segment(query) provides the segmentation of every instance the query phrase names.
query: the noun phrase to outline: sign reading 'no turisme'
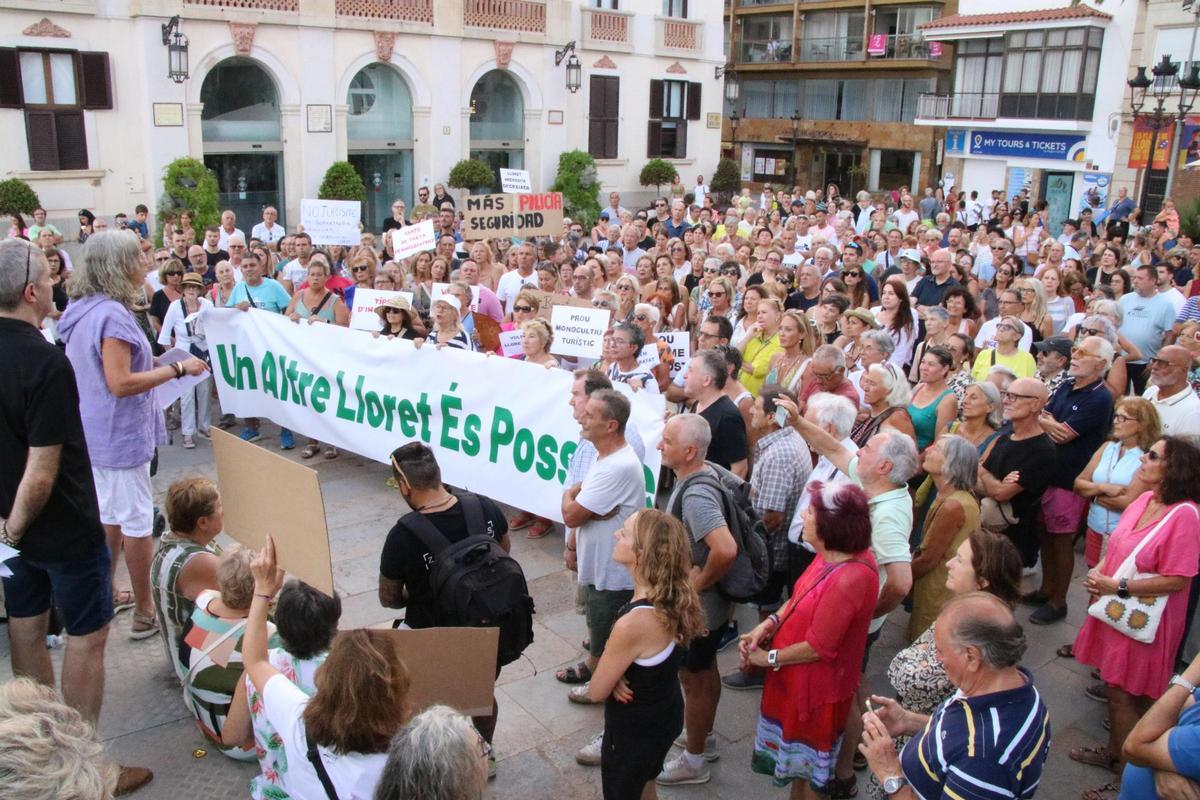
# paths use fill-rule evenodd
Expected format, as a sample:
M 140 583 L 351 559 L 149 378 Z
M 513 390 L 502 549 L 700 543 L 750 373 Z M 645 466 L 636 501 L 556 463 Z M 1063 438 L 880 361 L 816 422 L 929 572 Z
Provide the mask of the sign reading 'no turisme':
M 475 195 L 466 197 L 463 228 L 464 239 L 471 241 L 507 236 L 527 237 L 543 235 L 556 235 L 562 233 L 563 215 L 563 200 L 561 192 L 544 193 Z

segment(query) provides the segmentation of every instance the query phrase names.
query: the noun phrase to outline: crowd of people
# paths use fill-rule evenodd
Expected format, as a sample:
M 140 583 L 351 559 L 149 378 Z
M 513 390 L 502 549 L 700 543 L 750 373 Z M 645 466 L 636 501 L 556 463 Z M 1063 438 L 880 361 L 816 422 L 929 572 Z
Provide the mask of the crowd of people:
M 254 798 L 476 798 L 497 766 L 491 750 L 498 711 L 468 719 L 438 706 L 412 715 L 408 669 L 381 637 L 368 630 L 339 634 L 340 602 L 279 572 L 272 542 L 261 552 L 215 546 L 223 516 L 217 486 L 195 477 L 169 486 L 164 503 L 168 532 L 155 543 L 153 467 L 166 430 L 152 388 L 208 369 L 203 312 L 215 306 L 280 314 L 296 323 L 347 326 L 358 288 L 409 291 L 379 306 L 377 337 L 527 361 L 572 374 L 569 407 L 581 431 L 561 496 L 562 561 L 575 576 L 587 631 L 583 657 L 555 673 L 572 703 L 604 705 L 603 726 L 575 758 L 599 769 L 605 799 L 654 797 L 655 787 L 707 783 L 721 752 L 713 729 L 723 689 L 762 692 L 750 767 L 796 797 L 1027 798 L 1036 795 L 1052 737 L 1049 712 L 1023 659 L 1031 626 L 1063 621 L 1072 582 L 1081 577 L 1090 609 L 1078 636 L 1055 652 L 1096 669 L 1085 696 L 1107 703 L 1106 729 L 1068 755 L 1111 774 L 1082 798 L 1198 796 L 1192 703 L 1200 673 L 1200 361 L 1200 251 L 1169 200 L 1150 221 L 1119 188 L 1111 205 L 1061 222 L 1026 194 L 867 192 L 769 187 L 720 199 L 701 179 L 631 212 L 613 191 L 594 225 L 566 218 L 560 236 L 465 241 L 454 199 L 439 185 L 352 246 L 315 246 L 309 233 L 284 229 L 269 206 L 247 238 L 231 211 L 201 230 L 187 211 L 161 222 L 162 248 L 155 248 L 144 208 L 113 225 L 82 211 L 74 261 L 42 211 L 0 246 L 1 541 L 19 551 L 4 582 L 14 673 L 55 686 L 44 642 L 53 614 L 68 636 L 60 695 L 18 681 L 0 693 L 0 740 L 10 740 L 6 703 L 35 707 L 70 740 L 76 771 L 94 796 L 132 791 L 151 779 L 146 768 L 105 766 L 91 733 L 104 691 L 96 672 L 113 614 L 132 609 L 131 637 L 162 640 L 200 732 L 227 757 L 260 763 Z M 485 536 L 503 561 L 516 531 L 538 540 L 559 529 L 556 522 L 445 486 L 432 449 L 398 441 L 390 479 L 412 511 L 389 532 L 380 556 L 379 601 L 417 628 L 444 623 L 429 576 L 441 553 L 428 542 Z M 544 309 L 558 297 L 609 310 L 610 322 L 598 359 L 561 356 Z M 645 441 L 631 420 L 630 391 L 663 396 L 662 493 L 654 509 L 645 508 Z M 217 410 L 210 380 L 186 393 L 177 411 L 184 449 L 237 420 Z M 864 679 L 889 613 L 904 607 L 908 642 L 886 669 L 892 692 Z M 435 250 L 396 259 L 390 232 L 429 217 L 436 227 Z M 338 458 L 336 446 L 309 439 L 299 456 Z M 721 675 L 716 653 L 736 644 L 740 668 Z M 682 370 L 664 334 L 691 340 Z M 519 351 L 502 349 L 494 331 L 520 331 Z M 739 631 L 737 606 L 750 604 L 759 624 Z M 123 552 L 131 586 L 115 586 L 113 565 Z M 262 441 L 260 420 L 242 420 L 241 439 Z M 281 428 L 277 446 L 295 448 L 294 432 Z

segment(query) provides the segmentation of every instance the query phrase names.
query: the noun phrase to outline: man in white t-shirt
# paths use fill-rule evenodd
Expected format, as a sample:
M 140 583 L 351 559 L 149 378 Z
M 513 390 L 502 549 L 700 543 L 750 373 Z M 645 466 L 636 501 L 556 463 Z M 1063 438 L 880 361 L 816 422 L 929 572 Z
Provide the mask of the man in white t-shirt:
M 517 269 L 503 274 L 497 283 L 496 296 L 504 306 L 505 315 L 511 315 L 512 305 L 522 288 L 527 286 L 537 289 L 538 281 L 534 266 L 536 256 L 534 246 L 527 242 L 519 246 L 517 252 Z
M 1153 405 L 1159 416 L 1164 435 L 1200 435 L 1200 398 L 1192 388 L 1187 378 L 1191 363 L 1190 353 L 1184 348 L 1176 345 L 1162 347 L 1150 363 L 1149 385 L 1143 395 Z
M 236 227 L 236 216 L 234 212 L 230 210 L 224 210 L 221 215 L 220 219 L 218 248 L 224 250 L 228 250 L 228 239 L 235 234 L 240 235 L 245 239 L 244 232 Z
M 1161 263 L 1156 266 L 1157 274 L 1157 286 L 1159 295 L 1168 299 L 1173 304 L 1176 316 L 1178 316 L 1184 304 L 1186 299 L 1173 282 L 1174 274 L 1168 263 Z
M 907 233 L 909 225 L 920 220 L 919 212 L 914 209 L 912 197 L 910 194 L 905 194 L 901 199 L 901 206 L 894 213 L 893 217 L 899 230 Z
M 998 316 L 983 323 L 975 338 L 975 345 L 978 350 L 995 348 L 996 344 L 995 334 L 1002 317 L 1007 316 L 1019 316 L 1023 305 L 1020 298 L 1020 294 L 1015 290 L 1003 290 L 998 298 L 999 312 Z M 1017 347 L 1022 351 L 1029 351 L 1032 345 L 1032 337 L 1031 326 L 1026 325 Z
M 703 206 L 705 197 L 709 194 L 710 190 L 708 185 L 704 183 L 704 179 L 702 175 L 697 175 L 696 184 L 693 189 L 694 197 L 694 203 L 698 206 Z
M 303 283 L 307 280 L 308 266 L 313 250 L 311 236 L 304 232 L 293 235 L 293 249 L 295 257 L 286 263 L 276 276 L 289 292 L 293 292 Z
M 278 211 L 274 206 L 266 206 L 262 213 L 262 221 L 254 226 L 250 237 L 268 245 L 276 244 L 286 233 L 285 228 L 277 223 Z

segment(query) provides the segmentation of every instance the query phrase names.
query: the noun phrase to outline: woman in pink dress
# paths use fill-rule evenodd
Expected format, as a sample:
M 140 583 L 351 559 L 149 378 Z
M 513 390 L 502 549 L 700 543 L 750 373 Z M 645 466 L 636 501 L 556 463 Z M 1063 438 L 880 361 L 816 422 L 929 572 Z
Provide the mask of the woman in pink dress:
M 1070 752 L 1071 759 L 1122 772 L 1121 746 L 1139 718 L 1167 688 L 1185 627 L 1190 584 L 1200 561 L 1200 449 L 1186 438 L 1164 437 L 1143 455 L 1136 477 L 1151 488 L 1128 505 L 1110 539 L 1108 550 L 1101 562 L 1086 575 L 1085 588 L 1093 595 L 1113 595 L 1123 588 L 1134 596 L 1164 596 L 1168 598 L 1154 642 L 1140 643 L 1089 615 L 1074 644 L 1074 654 L 1077 661 L 1098 667 L 1105 686 L 1103 698 L 1109 703 L 1110 736 L 1106 746 L 1079 747 Z M 1154 575 L 1130 580 L 1123 587 L 1112 577 L 1136 546 L 1157 529 L 1153 539 L 1141 550 L 1135 561 L 1137 572 Z M 1115 796 L 1115 786 L 1111 784 L 1084 794 L 1084 798 Z

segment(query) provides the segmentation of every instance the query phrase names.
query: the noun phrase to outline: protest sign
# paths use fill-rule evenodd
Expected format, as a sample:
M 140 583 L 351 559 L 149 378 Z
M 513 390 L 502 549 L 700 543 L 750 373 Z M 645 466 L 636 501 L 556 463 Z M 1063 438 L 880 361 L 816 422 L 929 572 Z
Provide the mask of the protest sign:
M 691 353 L 691 343 L 690 334 L 686 331 L 676 331 L 674 332 L 662 332 L 657 335 L 669 346 L 673 357 L 673 362 L 671 366 L 670 374 L 671 380 L 683 373 L 690 361 Z
M 485 314 L 476 311 L 471 314 L 477 340 L 482 351 L 487 352 L 495 352 L 499 347 L 500 323 Z
M 275 539 L 278 565 L 287 572 L 330 596 L 334 591 L 326 518 L 317 471 L 264 448 L 247 442 L 214 426 L 211 431 L 224 519 L 224 532 L 246 547 L 257 550 L 263 548 L 268 532 Z M 331 327 L 323 326 L 300 326 L 302 330 Z M 272 314 L 279 322 L 286 323 L 287 319 Z
M 528 237 L 542 235 L 561 234 L 563 223 L 563 198 L 560 192 L 544 193 L 471 195 L 465 198 L 464 217 L 462 228 L 464 239 L 471 241 L 507 236 Z
M 436 302 L 449 287 L 449 283 L 443 283 L 433 282 L 430 294 L 430 307 Z M 472 302 L 470 308 L 461 310 L 464 316 L 467 311 L 474 312 L 478 311 L 478 307 L 480 294 L 480 287 L 477 285 L 470 287 L 472 292 Z
M 580 308 L 564 305 L 554 305 L 551 315 L 551 325 L 553 332 L 552 353 L 556 355 L 597 358 L 601 357 L 604 335 L 608 328 L 610 312 L 602 308 Z
M 652 370 L 660 364 L 660 359 L 656 342 L 644 345 L 639 354 L 637 360 L 637 364 L 647 369 Z
M 532 189 L 530 175 L 529 171 L 500 168 L 499 171 L 501 179 L 502 189 L 507 193 L 532 193 Z
M 498 648 L 498 628 L 428 628 L 424 629 L 390 629 L 385 631 L 409 674 L 410 688 L 407 698 L 411 711 L 415 714 L 435 704 L 447 705 L 468 716 L 485 716 L 491 714 L 494 695 L 496 652 Z
M 197 385 L 209 377 L 209 372 L 197 376 L 187 375 L 160 385 L 154 388 L 155 401 L 159 408 L 165 410 Z M 159 365 L 181 362 L 193 357 L 189 351 L 176 347 L 168 351 L 158 358 Z M 203 391 L 211 391 L 208 386 Z
M 392 236 L 394 257 L 398 259 L 407 258 L 421 252 L 434 250 L 436 243 L 436 237 L 432 219 L 428 219 L 414 225 L 393 229 Z
M 354 291 L 349 325 L 351 329 L 375 332 L 381 330 L 381 321 L 376 311 L 378 307 L 389 300 L 397 297 L 402 298 L 411 305 L 413 301 L 413 293 L 405 291 L 393 291 L 368 289 L 359 287 Z
M 567 403 L 574 377 L 568 371 L 453 349 L 415 348 L 408 340 L 375 338 L 332 325 L 297 326 L 279 315 L 257 310 L 207 309 L 203 314 L 222 411 L 242 417 L 265 417 L 296 432 L 388 464 L 391 451 L 405 443 L 420 440 L 435 450 L 445 482 L 561 522 L 561 493 L 580 432 Z M 653 503 L 661 458 L 656 449 L 662 431 L 664 404 L 661 395 L 637 392 L 620 383 L 617 388 L 631 395 L 631 418 L 644 443 L 647 503 Z M 280 468 L 273 466 L 248 483 L 260 492 L 263 474 L 277 478 Z M 563 307 L 567 314 L 584 312 Z
M 361 205 L 359 201 L 349 201 L 301 199 L 301 225 L 305 233 L 309 234 L 314 245 L 336 244 L 341 245 L 357 245 L 361 243 Z
M 505 357 L 512 357 L 523 353 L 522 344 L 523 332 L 520 330 L 512 330 L 510 331 L 502 331 L 499 335 L 499 340 L 502 353 Z

